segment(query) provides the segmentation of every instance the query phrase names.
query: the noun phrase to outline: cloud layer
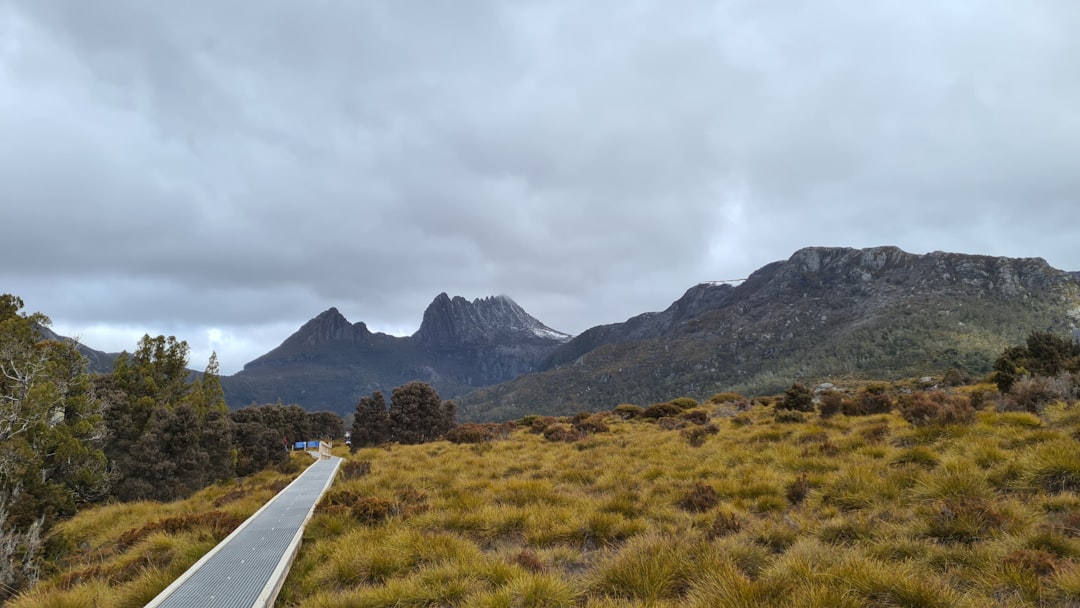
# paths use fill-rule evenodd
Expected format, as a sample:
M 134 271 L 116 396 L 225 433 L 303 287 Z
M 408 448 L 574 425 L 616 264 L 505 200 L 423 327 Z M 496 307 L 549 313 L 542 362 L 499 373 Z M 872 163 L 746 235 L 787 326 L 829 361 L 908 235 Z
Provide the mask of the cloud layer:
M 0 242 L 2 286 L 96 349 L 132 349 L 141 333 L 171 333 L 191 343 L 195 368 L 216 348 L 226 374 L 273 347 L 305 321 L 331 306 L 376 330 L 411 334 L 430 300 L 441 291 L 470 298 L 506 293 L 547 324 L 570 333 L 663 307 L 700 281 L 738 278 L 805 245 L 898 245 L 914 253 L 936 250 L 1045 258 L 1056 267 L 1080 271 L 1080 37 L 1080 5 L 1071 0 L 942 2 L 915 0 L 853 4 L 834 0 L 803 2 L 463 2 L 247 0 L 149 3 L 136 0 L 0 0 Z

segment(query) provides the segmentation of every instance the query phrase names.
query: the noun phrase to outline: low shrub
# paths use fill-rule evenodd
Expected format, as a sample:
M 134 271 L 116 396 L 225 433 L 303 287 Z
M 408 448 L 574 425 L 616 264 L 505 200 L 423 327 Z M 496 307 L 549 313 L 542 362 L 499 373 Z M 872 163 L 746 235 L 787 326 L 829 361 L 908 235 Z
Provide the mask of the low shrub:
M 853 416 L 863 416 L 889 413 L 893 405 L 892 400 L 888 393 L 888 385 L 880 384 L 870 384 L 863 388 L 853 399 L 844 401 L 842 407 L 844 415 Z
M 697 425 L 705 425 L 709 420 L 709 413 L 703 409 L 692 409 L 682 413 L 680 416 L 682 419 Z
M 804 473 L 800 475 L 786 487 L 785 494 L 788 501 L 793 505 L 800 505 L 804 500 L 809 492 L 810 486 L 807 475 Z
M 967 397 L 959 395 L 951 395 L 941 391 L 925 392 L 921 391 L 902 396 L 898 401 L 898 410 L 902 417 L 910 423 L 917 426 L 956 424 L 969 424 L 975 420 L 975 411 Z
M 639 406 L 631 404 L 619 404 L 611 411 L 616 415 L 624 420 L 628 420 L 640 417 L 644 409 Z
M 708 401 L 713 404 L 734 403 L 746 401 L 746 398 L 741 394 L 734 392 L 721 392 L 713 395 Z
M 742 522 L 733 512 L 722 510 L 715 517 L 710 527 L 706 533 L 706 537 L 711 540 L 738 533 L 742 528 Z
M 714 435 L 719 432 L 719 428 L 714 423 L 702 426 L 696 426 L 691 428 L 683 429 L 681 433 L 691 446 L 696 447 L 703 445 L 706 438 L 710 435 Z
M 678 507 L 683 510 L 696 513 L 705 512 L 717 506 L 720 501 L 719 493 L 710 485 L 698 481 L 677 503 Z
M 549 441 L 564 442 L 571 442 L 579 440 L 583 437 L 583 433 L 568 424 L 556 422 L 546 426 L 542 432 L 544 438 Z
M 609 428 L 605 421 L 610 414 L 604 413 L 590 415 L 580 420 L 575 421 L 573 425 L 574 429 L 581 433 L 601 433 L 608 432 Z
M 680 397 L 670 401 L 671 404 L 683 410 L 685 410 L 697 407 L 699 405 L 698 401 L 692 398 L 688 397 Z
M 775 423 L 801 423 L 806 421 L 806 415 L 801 411 L 782 409 L 777 409 L 774 416 Z
M 817 405 L 819 413 L 822 418 L 828 418 L 842 412 L 844 398 L 840 392 L 833 390 L 828 390 L 821 393 L 818 397 L 818 403 Z
M 682 429 L 688 426 L 688 423 L 676 417 L 664 417 L 657 420 L 657 426 L 663 430 L 675 430 Z
M 814 399 L 813 392 L 807 387 L 801 383 L 795 383 L 785 391 L 783 397 L 775 406 L 778 410 L 788 410 L 802 412 L 808 412 L 813 411 L 813 405 Z
M 463 423 L 455 427 L 446 433 L 445 439 L 453 443 L 460 444 L 469 444 L 482 443 L 494 440 L 497 436 L 500 425 L 493 423 Z
M 557 423 L 557 419 L 549 416 L 540 416 L 542 417 L 537 417 L 532 420 L 529 426 L 531 432 L 539 434 L 544 432 L 550 426 Z
M 376 524 L 390 517 L 394 506 L 392 502 L 388 500 L 370 496 L 358 498 L 351 506 L 351 514 L 359 521 L 366 524 Z
M 1055 377 L 1048 377 L 1040 376 L 1023 378 L 1015 381 L 1007 394 L 1002 397 L 1002 408 L 1006 411 L 1025 411 L 1039 414 L 1048 404 L 1058 401 L 1071 401 L 1075 396 L 1073 378 L 1068 374 L 1062 374 Z
M 641 413 L 642 418 L 655 420 L 666 417 L 674 417 L 682 414 L 682 408 L 669 402 L 652 404 Z

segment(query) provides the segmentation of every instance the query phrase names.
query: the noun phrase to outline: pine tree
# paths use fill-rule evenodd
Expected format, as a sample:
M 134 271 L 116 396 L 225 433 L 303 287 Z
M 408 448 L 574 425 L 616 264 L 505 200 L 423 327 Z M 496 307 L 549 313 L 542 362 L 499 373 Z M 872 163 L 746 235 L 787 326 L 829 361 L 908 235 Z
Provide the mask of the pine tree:
M 390 423 L 390 440 L 404 444 L 416 444 L 438 439 L 446 430 L 446 416 L 439 396 L 431 386 L 420 382 L 413 382 L 393 389 L 389 413 Z
M 351 448 L 354 452 L 361 447 L 374 446 L 388 441 L 390 420 L 385 403 L 385 399 L 381 391 L 377 391 L 370 397 L 362 397 L 356 407 L 353 424 L 351 430 Z

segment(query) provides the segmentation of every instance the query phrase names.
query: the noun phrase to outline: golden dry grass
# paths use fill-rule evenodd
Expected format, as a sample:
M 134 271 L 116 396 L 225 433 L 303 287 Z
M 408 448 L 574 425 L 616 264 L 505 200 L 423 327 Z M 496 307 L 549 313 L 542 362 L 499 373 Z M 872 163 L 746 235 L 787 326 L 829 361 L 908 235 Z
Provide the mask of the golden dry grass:
M 523 427 L 502 440 L 474 445 L 439 443 L 364 449 L 349 457 L 372 464 L 367 476 L 337 481 L 307 529 L 301 552 L 279 599 L 280 606 L 327 607 L 460 606 L 486 607 L 557 606 L 620 608 L 635 607 L 1075 606 L 1080 605 L 1080 482 L 1078 406 L 1053 406 L 1042 416 L 981 410 L 973 424 L 953 427 L 913 427 L 896 414 L 822 419 L 810 413 L 804 422 L 777 422 L 771 409 L 759 406 L 733 417 L 725 403 L 705 404 L 720 432 L 698 441 L 656 422 L 607 418 L 608 430 L 574 442 L 554 442 Z M 139 505 L 118 506 L 68 522 L 65 532 L 75 541 L 100 547 L 140 523 Z M 108 582 L 96 578 L 66 591 L 53 580 L 17 607 L 87 605 L 62 594 L 96 593 Z M 175 547 L 152 535 L 141 540 L 164 545 L 143 548 L 143 555 L 193 553 L 206 535 L 172 536 Z M 134 581 L 119 585 L 130 596 Z

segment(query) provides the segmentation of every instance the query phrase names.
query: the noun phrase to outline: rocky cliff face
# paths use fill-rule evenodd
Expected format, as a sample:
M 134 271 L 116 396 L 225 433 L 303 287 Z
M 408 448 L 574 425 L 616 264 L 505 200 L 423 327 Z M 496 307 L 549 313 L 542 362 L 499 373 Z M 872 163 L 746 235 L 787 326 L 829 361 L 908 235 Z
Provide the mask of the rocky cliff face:
M 464 347 L 479 347 L 503 344 L 533 343 L 546 345 L 568 341 L 571 336 L 549 328 L 533 317 L 507 296 L 497 296 L 474 300 L 470 302 L 459 296 L 451 298 L 442 292 L 426 309 L 420 329 L 412 336 L 423 346 L 432 350 L 455 350 Z
M 994 357 L 1006 346 L 1019 342 L 1033 330 L 1067 331 L 1080 325 L 1080 283 L 1074 274 L 1051 268 L 1042 258 L 1018 259 L 936 252 L 917 256 L 891 246 L 866 249 L 809 248 L 796 251 L 789 259 L 764 266 L 736 287 L 703 285 L 693 288 L 664 312 L 640 315 L 622 323 L 590 329 L 558 349 L 547 359 L 545 372 L 521 377 L 510 383 L 478 391 L 463 400 L 461 412 L 470 418 L 511 418 L 523 413 L 573 413 L 580 410 L 608 408 L 621 402 L 646 404 L 687 394 L 701 399 L 725 389 L 764 394 L 782 389 L 794 381 L 849 377 L 888 378 L 939 374 L 954 366 L 975 374 L 987 372 Z
M 233 407 L 255 403 L 293 402 L 310 409 L 333 409 L 344 415 L 352 410 L 360 396 L 379 390 L 387 391 L 414 379 L 429 383 L 446 399 L 476 388 L 500 382 L 537 370 L 540 362 L 571 337 L 541 324 L 506 295 L 468 301 L 460 297 L 451 298 L 444 293 L 435 298 L 425 312 L 421 327 L 413 336 L 399 337 L 371 332 L 363 322 L 351 323 L 334 307 L 311 319 L 275 349 L 245 365 L 241 372 L 221 379 L 228 403 Z

